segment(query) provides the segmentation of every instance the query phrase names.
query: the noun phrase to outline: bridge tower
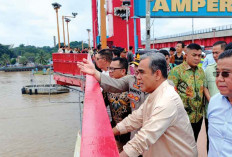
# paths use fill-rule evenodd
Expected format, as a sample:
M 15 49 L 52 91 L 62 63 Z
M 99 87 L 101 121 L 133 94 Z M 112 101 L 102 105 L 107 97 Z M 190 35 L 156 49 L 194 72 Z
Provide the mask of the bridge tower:
M 134 48 L 134 21 L 131 17 L 135 16 L 134 15 L 134 0 L 107 0 L 106 7 L 107 21 L 108 25 L 107 36 L 108 36 L 107 40 L 107 44 L 109 47 L 116 46 L 126 48 L 128 47 L 127 42 L 127 27 L 126 12 L 128 13 L 129 12 L 128 24 L 129 28 L 129 33 L 128 31 L 129 37 L 129 46 L 133 46 Z M 92 14 L 93 34 L 93 42 L 96 43 L 97 39 L 98 31 L 98 19 L 97 0 L 92 0 Z M 136 19 L 136 27 L 137 43 L 138 47 L 141 47 L 141 37 L 140 22 L 140 18 Z M 127 6 L 129 9 L 129 11 L 126 11 Z

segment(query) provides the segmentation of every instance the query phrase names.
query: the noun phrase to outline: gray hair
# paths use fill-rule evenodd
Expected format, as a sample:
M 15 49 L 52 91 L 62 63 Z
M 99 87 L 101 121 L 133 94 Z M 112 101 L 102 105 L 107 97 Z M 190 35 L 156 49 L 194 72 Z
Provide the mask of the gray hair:
M 152 73 L 154 73 L 158 70 L 160 70 L 162 74 L 163 77 L 166 78 L 168 77 L 167 72 L 167 65 L 166 60 L 164 55 L 160 53 L 156 53 L 152 52 L 154 53 L 147 52 L 149 53 L 145 53 L 145 54 L 140 56 L 140 61 L 145 59 L 148 58 L 150 59 L 149 67 L 152 71 Z

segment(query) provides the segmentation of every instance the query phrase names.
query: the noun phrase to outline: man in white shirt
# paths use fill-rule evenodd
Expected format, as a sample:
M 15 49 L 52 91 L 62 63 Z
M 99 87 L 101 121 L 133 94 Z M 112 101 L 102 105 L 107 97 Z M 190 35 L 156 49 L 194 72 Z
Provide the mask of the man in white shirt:
M 164 56 L 159 54 L 142 54 L 138 70 L 138 74 L 137 78 L 139 81 L 141 90 L 150 94 L 143 104 L 136 110 L 113 128 L 114 135 L 124 134 L 140 128 L 137 134 L 123 147 L 123 151 L 120 153 L 120 157 L 135 157 L 141 155 L 144 157 L 197 157 L 197 148 L 190 122 L 181 99 L 173 87 L 167 81 L 167 64 Z

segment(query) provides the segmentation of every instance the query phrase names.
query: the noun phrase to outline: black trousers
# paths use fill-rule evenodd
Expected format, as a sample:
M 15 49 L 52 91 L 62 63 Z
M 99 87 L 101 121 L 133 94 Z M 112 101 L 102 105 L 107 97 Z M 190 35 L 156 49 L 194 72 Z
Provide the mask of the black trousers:
M 191 123 L 192 128 L 194 133 L 195 141 L 197 141 L 198 136 L 201 129 L 202 122 L 203 118 L 201 120 L 196 123 Z

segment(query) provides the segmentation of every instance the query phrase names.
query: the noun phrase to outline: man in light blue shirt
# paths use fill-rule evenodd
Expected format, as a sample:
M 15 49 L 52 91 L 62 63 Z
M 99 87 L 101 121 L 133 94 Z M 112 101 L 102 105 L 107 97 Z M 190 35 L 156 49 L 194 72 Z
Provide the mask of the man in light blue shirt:
M 221 53 L 218 59 L 217 64 L 216 72 L 213 73 L 216 77 L 216 84 L 220 92 L 211 98 L 209 103 L 208 110 L 208 114 L 209 128 L 208 132 L 209 140 L 209 148 L 208 157 L 228 157 L 232 156 L 232 50 L 228 50 L 222 53 Z

